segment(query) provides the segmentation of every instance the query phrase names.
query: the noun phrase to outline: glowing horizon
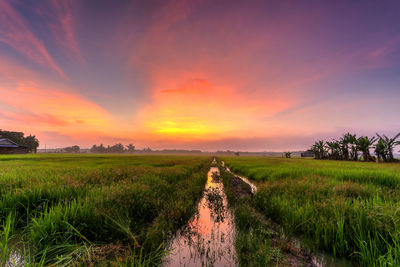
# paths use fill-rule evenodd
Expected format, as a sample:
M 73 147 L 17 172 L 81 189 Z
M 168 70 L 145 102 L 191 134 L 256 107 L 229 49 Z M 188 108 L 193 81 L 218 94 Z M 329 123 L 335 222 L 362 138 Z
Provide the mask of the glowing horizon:
M 400 131 L 400 121 L 397 117 L 400 111 L 400 34 L 397 29 L 400 25 L 400 5 L 395 0 L 386 5 L 370 1 L 355 3 L 292 1 L 263 2 L 223 1 L 123 1 L 117 5 L 107 1 L 96 1 L 96 5 L 78 1 L 38 1 L 25 2 L 0 0 L 0 125 L 0 129 L 20 131 L 39 137 L 41 147 L 63 147 L 76 144 L 86 148 L 94 144 L 132 143 L 139 147 L 188 149 L 270 151 L 306 149 L 316 138 L 332 138 L 349 131 L 362 135 L 378 132 L 390 134 Z

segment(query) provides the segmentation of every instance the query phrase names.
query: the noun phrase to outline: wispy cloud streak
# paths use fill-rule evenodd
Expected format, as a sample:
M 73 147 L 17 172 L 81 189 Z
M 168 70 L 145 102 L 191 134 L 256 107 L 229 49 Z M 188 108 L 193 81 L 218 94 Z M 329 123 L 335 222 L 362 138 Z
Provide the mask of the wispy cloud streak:
M 47 50 L 42 41 L 33 34 L 20 14 L 12 6 L 7 0 L 0 0 L 0 38 L 0 42 L 5 43 L 28 58 L 43 66 L 48 66 L 59 73 L 61 76 L 65 77 L 65 75 L 61 68 L 57 65 Z

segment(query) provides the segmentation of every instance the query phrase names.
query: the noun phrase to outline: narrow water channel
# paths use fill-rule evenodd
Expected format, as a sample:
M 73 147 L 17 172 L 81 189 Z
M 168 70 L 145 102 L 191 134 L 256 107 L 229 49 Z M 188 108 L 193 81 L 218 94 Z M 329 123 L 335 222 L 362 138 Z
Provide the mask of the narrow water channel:
M 235 176 L 239 178 L 250 186 L 251 190 L 251 191 L 253 194 L 257 191 L 257 187 L 252 183 L 245 177 L 240 176 L 236 174 L 234 174 Z M 227 172 L 231 172 L 229 168 L 230 167 L 225 166 L 225 165 L 224 161 L 221 162 L 221 163 L 223 167 L 226 167 L 225 168 Z
M 238 266 L 237 256 L 234 245 L 235 241 L 235 228 L 233 214 L 228 208 L 228 204 L 222 182 L 219 176 L 219 171 L 218 167 L 211 167 L 208 173 L 208 177 L 203 196 L 198 205 L 196 214 L 189 221 L 187 225 L 178 231 L 172 240 L 171 239 L 166 248 L 172 252 L 163 260 L 163 266 Z

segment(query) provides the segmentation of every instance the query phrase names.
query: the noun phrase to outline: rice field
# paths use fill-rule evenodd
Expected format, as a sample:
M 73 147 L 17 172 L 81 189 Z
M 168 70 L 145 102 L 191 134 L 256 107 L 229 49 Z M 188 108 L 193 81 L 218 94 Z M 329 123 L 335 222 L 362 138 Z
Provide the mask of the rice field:
M 210 157 L 174 156 L 82 155 L 8 155 L 0 156 L 0 226 L 2 226 L 0 240 L 0 265 L 9 266 L 151 266 L 160 264 L 162 257 L 167 253 L 164 249 L 165 241 L 195 213 L 198 200 L 202 195 L 211 161 Z
M 400 266 L 400 164 L 392 163 L 373 163 L 313 160 L 309 159 L 291 159 L 260 157 L 224 157 L 225 164 L 234 172 L 247 177 L 257 185 L 258 189 L 255 195 L 247 201 L 241 201 L 240 205 L 236 205 L 235 215 L 238 226 L 245 224 L 242 230 L 238 231 L 236 247 L 240 263 L 252 266 L 254 255 L 271 253 L 277 249 L 264 240 L 274 241 L 270 234 L 266 239 L 258 237 L 249 241 L 243 233 L 247 232 L 247 236 L 262 228 L 246 224 L 246 217 L 255 216 L 261 220 L 272 220 L 271 225 L 277 225 L 283 229 L 286 240 L 294 239 L 310 245 L 312 251 L 322 250 L 338 258 L 347 258 L 349 264 L 365 266 Z M 278 253 L 292 248 L 278 246 Z M 260 255 L 255 259 L 262 260 Z
M 212 162 L 213 157 L 197 156 L 41 154 L 37 155 L 0 155 L 0 266 L 172 266 L 187 261 L 189 266 L 202 265 L 212 266 L 220 262 L 227 262 L 226 255 L 232 256 L 231 266 L 400 266 L 400 164 L 386 163 L 328 161 L 294 158 L 290 159 L 267 157 L 222 157 Z M 242 179 L 238 175 L 248 178 L 255 188 Z M 210 187 L 219 188 L 221 192 L 210 191 Z M 215 231 L 221 232 L 221 236 L 215 238 Z

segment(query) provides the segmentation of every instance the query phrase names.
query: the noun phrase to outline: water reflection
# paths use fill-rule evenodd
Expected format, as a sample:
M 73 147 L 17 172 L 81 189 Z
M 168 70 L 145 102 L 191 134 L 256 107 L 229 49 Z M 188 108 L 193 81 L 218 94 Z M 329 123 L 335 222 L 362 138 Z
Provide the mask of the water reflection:
M 339 258 L 329 254 L 329 253 L 313 249 L 310 248 L 314 245 L 309 243 L 311 242 L 310 241 L 302 240 L 295 238 L 293 238 L 293 246 L 299 249 L 304 249 L 310 253 L 313 266 L 318 267 L 344 267 L 353 266 L 353 264 L 348 260 L 343 258 Z
M 7 255 L 8 253 L 8 258 L 6 262 L 2 265 L 0 266 L 9 267 L 16 267 L 25 266 L 23 248 L 21 240 L 15 239 L 11 239 L 8 244 L 8 250 Z
M 191 219 L 186 226 L 179 230 L 174 238 L 170 242 L 167 248 L 173 250 L 164 260 L 164 266 L 238 266 L 234 244 L 235 232 L 235 227 L 232 212 L 228 209 L 226 196 L 223 190 L 223 185 L 220 180 L 219 175 L 219 169 L 216 167 L 211 167 L 209 172 L 204 194 L 198 205 L 198 211 L 195 216 Z

